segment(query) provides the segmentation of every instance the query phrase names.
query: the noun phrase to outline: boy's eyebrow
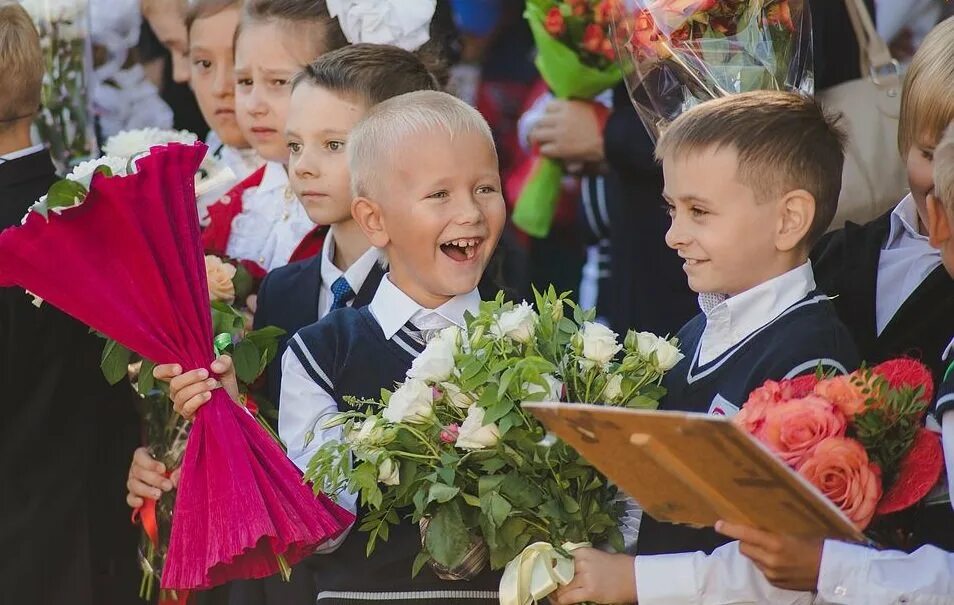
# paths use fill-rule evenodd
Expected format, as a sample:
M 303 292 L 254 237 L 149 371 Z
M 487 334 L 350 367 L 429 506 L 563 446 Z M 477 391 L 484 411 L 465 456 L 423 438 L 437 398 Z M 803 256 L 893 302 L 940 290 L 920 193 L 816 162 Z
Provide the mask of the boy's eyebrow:
M 278 69 L 263 69 L 262 71 L 264 75 L 269 76 L 289 76 L 296 72 L 292 70 Z
M 711 203 L 708 199 L 692 194 L 677 197 L 678 200 L 686 202 L 690 202 Z M 665 191 L 662 193 L 662 197 L 667 201 L 671 203 L 673 202 L 673 198 Z

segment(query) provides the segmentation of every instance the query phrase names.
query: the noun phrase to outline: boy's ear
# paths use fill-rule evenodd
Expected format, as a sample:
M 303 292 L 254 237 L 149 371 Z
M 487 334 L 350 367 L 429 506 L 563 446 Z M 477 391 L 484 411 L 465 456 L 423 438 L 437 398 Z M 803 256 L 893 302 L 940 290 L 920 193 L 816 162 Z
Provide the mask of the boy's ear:
M 803 243 L 810 230 L 814 220 L 816 209 L 816 202 L 814 196 L 806 190 L 795 190 L 786 194 L 781 201 L 780 215 L 778 221 L 778 229 L 776 235 L 776 245 L 778 250 L 787 252 L 795 249 Z
M 928 193 L 926 201 L 926 207 L 928 216 L 927 225 L 930 245 L 935 248 L 939 249 L 952 237 L 950 220 L 944 206 L 934 193 Z
M 352 216 L 364 233 L 367 238 L 374 247 L 383 248 L 387 246 L 390 241 L 385 225 L 379 204 L 365 197 L 356 197 L 352 203 Z

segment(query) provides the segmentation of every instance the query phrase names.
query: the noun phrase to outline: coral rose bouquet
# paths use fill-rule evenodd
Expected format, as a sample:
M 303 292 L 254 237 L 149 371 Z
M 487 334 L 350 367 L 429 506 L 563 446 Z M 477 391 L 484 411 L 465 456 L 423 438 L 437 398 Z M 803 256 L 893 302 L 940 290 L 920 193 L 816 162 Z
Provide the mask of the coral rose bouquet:
M 600 93 L 615 86 L 623 77 L 616 63 L 616 50 L 609 38 L 611 14 L 619 0 L 527 0 L 524 15 L 531 29 L 537 49 L 535 64 L 541 76 L 555 96 L 562 99 L 592 99 Z M 512 221 L 521 229 L 534 237 L 545 237 L 549 231 L 559 198 L 564 170 L 562 164 L 550 159 L 538 156 L 516 203 Z
M 675 341 L 630 332 L 621 344 L 611 330 L 592 322 L 593 313 L 580 309 L 551 289 L 536 296 L 536 305 L 505 303 L 502 296 L 482 303 L 478 315 L 469 317 L 465 329 L 450 327 L 434 335 L 395 390 L 382 392 L 381 401 L 354 401 L 355 410 L 318 420 L 323 427 L 342 426 L 343 440 L 324 443 L 310 462 L 306 477 L 326 493 L 348 490 L 359 493 L 365 512 L 359 527 L 369 533 L 368 553 L 389 536 L 389 527 L 405 518 L 421 524 L 422 546 L 414 570 L 428 563 L 443 577 L 457 580 L 473 576 L 488 563 L 494 569 L 514 567 L 531 553 L 535 557 L 545 546 L 551 560 L 567 565 L 566 550 L 582 542 L 607 542 L 621 549 L 616 488 L 566 444 L 547 436 L 544 426 L 520 407 L 524 401 L 569 401 L 652 409 L 665 391 L 659 386 L 664 373 L 681 358 Z M 505 575 L 502 596 L 519 581 Z M 549 583 L 549 591 L 557 587 L 558 579 Z
M 931 374 L 923 365 L 912 360 L 901 359 L 883 363 L 872 369 L 862 369 L 849 375 L 833 377 L 808 376 L 781 382 L 769 381 L 752 393 L 733 421 L 760 441 L 840 508 L 859 530 L 867 529 L 874 518 L 908 508 L 925 497 L 939 478 L 943 461 L 938 437 L 922 426 L 924 414 L 931 399 L 933 386 Z
M 798 91 L 808 94 L 813 92 L 810 14 L 806 0 L 620 0 L 621 7 L 613 15 L 613 40 L 616 44 L 625 82 L 637 111 L 650 133 L 656 137 L 660 129 L 690 107 L 707 100 L 731 94 L 763 89 Z

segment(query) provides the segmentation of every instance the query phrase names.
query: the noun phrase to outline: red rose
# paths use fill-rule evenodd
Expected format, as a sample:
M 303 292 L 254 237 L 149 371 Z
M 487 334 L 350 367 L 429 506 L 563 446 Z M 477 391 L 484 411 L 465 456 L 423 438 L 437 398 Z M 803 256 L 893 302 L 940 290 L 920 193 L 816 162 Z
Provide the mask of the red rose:
M 558 7 L 553 7 L 548 12 L 544 24 L 546 31 L 550 34 L 555 37 L 562 35 L 565 31 L 566 27 L 565 21 L 563 16 Z
M 588 0 L 569 0 L 569 5 L 571 6 L 572 14 L 575 16 L 581 17 L 585 15 L 589 9 L 589 5 Z
M 604 39 L 601 48 L 601 53 L 607 60 L 611 61 L 615 61 L 616 57 L 616 53 L 615 48 L 612 42 L 608 39 Z
M 766 10 L 765 17 L 769 25 L 781 26 L 791 32 L 795 32 L 795 26 L 793 22 L 788 0 L 783 0 L 771 6 Z
M 836 437 L 825 440 L 816 447 L 811 457 L 806 460 L 799 470 L 800 474 L 816 487 L 847 515 L 859 530 L 863 530 L 870 523 L 882 494 L 880 470 L 876 464 L 871 463 L 864 448 L 856 440 Z
M 608 24 L 619 9 L 618 4 L 619 0 L 604 0 L 594 7 L 594 22 L 601 25 Z
M 586 26 L 581 44 L 584 49 L 594 54 L 601 54 L 603 43 L 606 39 L 603 29 L 598 25 L 594 24 L 590 24 Z

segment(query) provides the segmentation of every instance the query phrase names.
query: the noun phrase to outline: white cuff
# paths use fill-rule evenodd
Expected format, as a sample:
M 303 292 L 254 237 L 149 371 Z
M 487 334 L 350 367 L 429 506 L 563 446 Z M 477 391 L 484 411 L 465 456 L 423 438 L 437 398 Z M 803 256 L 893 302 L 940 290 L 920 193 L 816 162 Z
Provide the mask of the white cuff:
M 696 585 L 695 564 L 696 556 L 706 556 L 702 553 L 679 553 L 636 557 L 635 566 L 637 593 L 637 602 L 641 605 L 694 605 L 698 603 L 699 591 Z
M 827 603 L 835 605 L 846 605 L 850 603 L 862 603 L 864 598 L 864 579 L 870 558 L 876 551 L 868 547 L 827 539 L 824 544 L 820 567 L 817 587 L 819 596 Z

